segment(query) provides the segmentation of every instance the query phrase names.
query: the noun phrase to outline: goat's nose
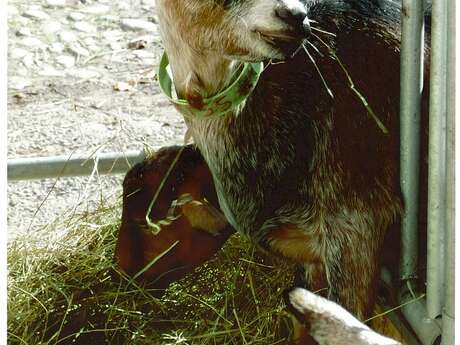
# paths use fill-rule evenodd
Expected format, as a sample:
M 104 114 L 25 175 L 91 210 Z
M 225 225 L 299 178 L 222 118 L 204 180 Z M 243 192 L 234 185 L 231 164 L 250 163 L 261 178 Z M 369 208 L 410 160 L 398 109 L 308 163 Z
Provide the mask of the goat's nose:
M 280 4 L 275 10 L 275 15 L 281 19 L 295 30 L 299 32 L 302 35 L 308 36 L 311 31 L 309 21 L 305 9 L 298 7 L 289 8 L 289 7 Z

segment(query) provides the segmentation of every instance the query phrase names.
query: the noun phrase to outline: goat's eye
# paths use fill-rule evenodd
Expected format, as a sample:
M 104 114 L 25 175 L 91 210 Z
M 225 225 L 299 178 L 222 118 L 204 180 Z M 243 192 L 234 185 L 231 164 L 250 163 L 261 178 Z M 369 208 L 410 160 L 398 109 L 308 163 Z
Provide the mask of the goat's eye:
M 225 9 L 228 9 L 232 7 L 238 0 L 223 0 L 223 5 Z

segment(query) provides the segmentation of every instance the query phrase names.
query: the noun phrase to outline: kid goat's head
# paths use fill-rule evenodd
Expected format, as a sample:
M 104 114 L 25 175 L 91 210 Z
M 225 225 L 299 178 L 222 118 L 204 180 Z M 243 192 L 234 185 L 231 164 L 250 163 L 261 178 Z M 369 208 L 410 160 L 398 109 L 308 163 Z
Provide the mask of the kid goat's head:
M 164 45 L 168 54 L 178 93 L 187 96 L 187 85 L 191 82 L 195 92 L 203 95 L 217 90 L 227 81 L 225 73 L 233 61 L 255 62 L 270 59 L 285 59 L 295 52 L 303 40 L 308 36 L 310 29 L 305 7 L 299 0 L 156 0 L 160 21 L 160 27 Z M 209 79 L 209 75 L 217 76 Z

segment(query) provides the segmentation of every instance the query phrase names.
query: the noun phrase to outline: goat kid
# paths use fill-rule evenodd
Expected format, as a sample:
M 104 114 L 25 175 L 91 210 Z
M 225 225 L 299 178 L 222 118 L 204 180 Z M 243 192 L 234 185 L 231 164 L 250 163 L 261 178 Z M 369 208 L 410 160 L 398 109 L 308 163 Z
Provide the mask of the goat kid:
M 234 230 L 228 223 L 219 209 L 217 198 L 210 172 L 200 153 L 192 145 L 182 147 L 176 146 L 162 148 L 151 157 L 135 165 L 127 174 L 123 183 L 123 202 L 122 219 L 115 251 L 115 260 L 124 271 L 131 276 L 137 275 L 160 292 L 172 282 L 179 279 L 196 267 L 210 259 L 222 246 Z

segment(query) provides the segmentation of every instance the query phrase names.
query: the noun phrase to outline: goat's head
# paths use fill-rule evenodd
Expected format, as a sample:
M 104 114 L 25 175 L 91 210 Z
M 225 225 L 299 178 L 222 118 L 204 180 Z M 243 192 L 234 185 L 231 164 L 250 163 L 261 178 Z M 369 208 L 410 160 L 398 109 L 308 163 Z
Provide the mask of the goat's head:
M 115 260 L 120 268 L 129 275 L 146 282 L 153 288 L 164 288 L 213 256 L 233 232 L 218 208 L 213 182 L 208 168 L 200 154 L 190 146 L 182 147 L 166 147 L 157 152 L 155 156 L 133 167 L 126 176 L 123 186 L 123 213 L 115 253 Z M 153 225 L 147 224 L 147 214 Z M 189 201 L 183 199 L 184 194 L 189 196 Z M 171 213 L 172 207 L 176 202 L 175 211 Z M 168 175 L 169 167 L 173 167 Z M 148 207 L 153 201 L 152 208 Z
M 161 29 L 164 42 L 168 52 L 171 50 L 180 51 L 184 54 L 189 50 L 203 56 L 214 55 L 232 60 L 249 61 L 261 61 L 267 59 L 283 59 L 292 54 L 308 34 L 310 29 L 305 6 L 297 0 L 158 0 L 157 5 L 159 12 Z

